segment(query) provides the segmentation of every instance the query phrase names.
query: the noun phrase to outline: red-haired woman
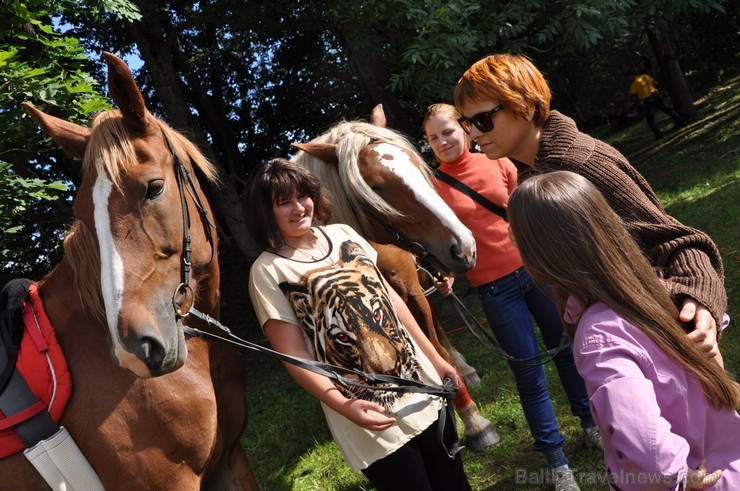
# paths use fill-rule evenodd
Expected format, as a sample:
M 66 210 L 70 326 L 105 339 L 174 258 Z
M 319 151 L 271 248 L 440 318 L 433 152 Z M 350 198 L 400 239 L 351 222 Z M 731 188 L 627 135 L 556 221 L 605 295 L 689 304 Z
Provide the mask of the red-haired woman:
M 474 63 L 459 80 L 455 90 L 455 104 L 462 114 L 459 123 L 490 159 L 509 157 L 519 169 L 519 184 L 532 175 L 557 170 L 572 171 L 588 179 L 602 192 L 613 209 L 622 219 L 633 237 L 663 280 L 680 312 L 680 320 L 689 326 L 689 336 L 706 356 L 722 364 L 718 343 L 718 331 L 727 307 L 723 266 L 717 247 L 706 234 L 682 224 L 667 214 L 647 182 L 616 149 L 579 131 L 574 121 L 557 111 L 550 111 L 551 92 L 543 75 L 528 58 L 520 55 L 497 54 L 488 56 Z

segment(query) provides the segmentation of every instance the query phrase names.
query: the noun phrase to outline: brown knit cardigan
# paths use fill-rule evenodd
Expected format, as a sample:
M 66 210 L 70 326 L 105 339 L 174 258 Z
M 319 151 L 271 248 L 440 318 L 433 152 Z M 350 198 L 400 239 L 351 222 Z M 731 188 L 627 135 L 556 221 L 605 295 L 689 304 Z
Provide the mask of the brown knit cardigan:
M 626 224 L 629 230 L 650 261 L 662 274 L 678 307 L 687 296 L 693 298 L 710 310 L 719 326 L 727 307 L 723 265 L 719 251 L 710 238 L 702 232 L 684 225 L 666 213 L 647 181 L 632 167 L 621 153 L 607 144 L 578 131 L 575 122 L 557 111 L 552 111 L 543 129 L 534 169 L 517 161 L 520 183 L 534 173 L 561 170 L 575 172 L 590 180 L 603 193 L 614 210 Z

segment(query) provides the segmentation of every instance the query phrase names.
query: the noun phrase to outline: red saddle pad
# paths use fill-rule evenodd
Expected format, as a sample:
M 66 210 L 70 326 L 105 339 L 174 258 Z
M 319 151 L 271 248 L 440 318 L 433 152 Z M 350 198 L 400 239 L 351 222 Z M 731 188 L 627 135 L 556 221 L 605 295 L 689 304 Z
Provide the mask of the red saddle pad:
M 63 414 L 72 392 L 72 378 L 62 350 L 57 340 L 56 333 L 45 313 L 42 302 L 35 284 L 30 284 L 28 297 L 23 306 L 24 331 L 16 366 L 35 396 L 46 405 L 53 420 L 58 423 Z M 11 427 L 0 430 L 0 458 L 7 457 L 25 449 L 26 445 L 17 435 Z M 0 410 L 0 426 L 6 417 Z

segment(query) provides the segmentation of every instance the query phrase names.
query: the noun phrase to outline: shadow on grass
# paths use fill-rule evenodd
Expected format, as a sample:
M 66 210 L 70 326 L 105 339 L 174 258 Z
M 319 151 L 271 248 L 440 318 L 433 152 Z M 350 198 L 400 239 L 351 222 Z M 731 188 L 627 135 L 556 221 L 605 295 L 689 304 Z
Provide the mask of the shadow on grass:
M 740 131 L 740 105 L 724 110 L 721 114 L 713 114 L 687 127 L 666 134 L 664 138 L 656 142 L 652 138 L 637 134 L 623 140 L 615 145 L 640 172 L 657 192 L 674 192 L 689 188 L 728 172 L 730 166 L 734 166 L 733 157 L 737 156 L 737 138 L 726 138 L 734 126 L 736 132 Z

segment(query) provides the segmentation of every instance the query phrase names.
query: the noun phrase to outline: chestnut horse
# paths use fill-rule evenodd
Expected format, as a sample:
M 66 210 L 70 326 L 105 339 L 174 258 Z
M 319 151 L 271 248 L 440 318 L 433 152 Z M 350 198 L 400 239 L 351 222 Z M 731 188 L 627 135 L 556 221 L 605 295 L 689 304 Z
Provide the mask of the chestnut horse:
M 206 325 L 177 312 L 188 312 L 190 305 L 212 316 L 219 316 L 219 271 L 211 211 L 195 176 L 196 169 L 208 179 L 215 180 L 217 172 L 192 143 L 150 114 L 127 66 L 118 57 L 105 52 L 110 94 L 119 108 L 99 114 L 89 129 L 48 115 L 28 104 L 24 105 L 34 121 L 72 157 L 83 158 L 83 178 L 74 201 L 74 222 L 64 241 L 65 257 L 36 287 L 65 354 L 73 381 L 73 392 L 61 421 L 98 475 L 105 489 L 242 490 L 259 488 L 240 442 L 247 416 L 243 368 L 236 352 L 227 345 L 184 336 L 182 323 L 208 330 Z M 42 489 L 47 486 L 33 466 L 19 453 L 0 461 L 0 481 L 2 489 Z
M 359 121 L 343 122 L 308 143 L 292 144 L 301 150 L 291 159 L 311 170 L 332 196 L 333 221 L 350 225 L 368 239 L 378 252 L 378 268 L 406 302 L 415 318 L 437 350 L 464 375 L 463 371 L 440 342 L 430 305 L 419 282 L 419 276 L 410 250 L 417 255 L 427 254 L 437 268 L 447 272 L 464 273 L 475 265 L 475 241 L 471 233 L 437 194 L 431 183 L 431 170 L 410 142 L 397 132 L 385 128 L 382 109 L 379 105 L 373 112 L 371 123 Z M 455 407 L 465 426 L 465 445 L 472 450 L 481 450 L 497 443 L 500 438 L 489 421 L 480 415 L 477 405 L 472 401 L 464 384 L 455 398 Z

